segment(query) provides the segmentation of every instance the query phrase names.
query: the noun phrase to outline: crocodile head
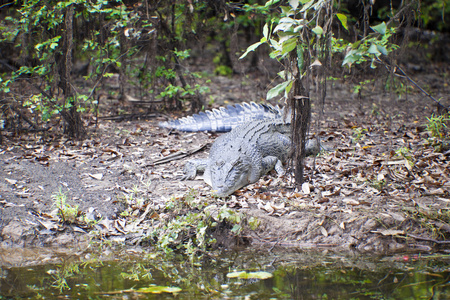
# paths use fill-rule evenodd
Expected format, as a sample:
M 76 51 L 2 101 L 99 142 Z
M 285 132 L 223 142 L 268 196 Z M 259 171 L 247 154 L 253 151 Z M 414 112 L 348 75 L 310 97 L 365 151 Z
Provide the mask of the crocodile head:
M 229 159 L 228 160 L 226 156 L 221 159 L 216 160 L 210 167 L 210 178 L 212 187 L 216 195 L 220 197 L 225 197 L 232 194 L 235 191 L 251 183 L 250 179 L 251 169 L 251 165 L 249 162 L 245 162 L 242 158 L 233 159 Z

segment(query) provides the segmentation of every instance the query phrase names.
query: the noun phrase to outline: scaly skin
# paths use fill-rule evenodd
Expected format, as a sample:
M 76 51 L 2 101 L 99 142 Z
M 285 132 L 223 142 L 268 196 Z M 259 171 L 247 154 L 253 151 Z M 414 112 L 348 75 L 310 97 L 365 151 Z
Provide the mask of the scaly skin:
M 213 189 L 216 195 L 220 197 L 225 197 L 231 194 L 235 191 L 249 184 L 255 183 L 264 175 L 275 168 L 279 175 L 284 174 L 283 164 L 287 159 L 291 150 L 290 126 L 279 120 L 264 120 L 247 123 L 234 128 L 232 131 L 221 136 L 215 141 L 210 151 L 208 159 L 189 161 L 185 166 L 185 179 L 194 179 L 198 172 L 204 172 L 204 179 Z M 318 153 L 319 147 L 310 141 L 307 145 L 307 152 Z
M 228 132 L 238 126 L 249 122 L 272 119 L 279 120 L 283 119 L 284 113 L 284 109 L 277 106 L 258 104 L 253 102 L 226 106 L 226 108 L 222 107 L 218 109 L 210 110 L 179 119 L 159 123 L 159 127 L 191 132 L 201 131 Z

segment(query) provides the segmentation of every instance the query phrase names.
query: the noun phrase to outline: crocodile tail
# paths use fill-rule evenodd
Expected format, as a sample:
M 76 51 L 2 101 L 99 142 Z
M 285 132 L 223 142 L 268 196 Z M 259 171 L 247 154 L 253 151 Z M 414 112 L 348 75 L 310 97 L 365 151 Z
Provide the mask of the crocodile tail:
M 189 131 L 191 132 L 198 131 L 227 132 L 238 126 L 251 121 L 258 120 L 277 119 L 282 119 L 284 114 L 284 110 L 278 106 L 274 106 L 265 104 L 259 104 L 253 102 L 247 103 L 237 104 L 210 110 L 175 120 L 159 123 L 160 127 L 178 130 L 181 131 Z

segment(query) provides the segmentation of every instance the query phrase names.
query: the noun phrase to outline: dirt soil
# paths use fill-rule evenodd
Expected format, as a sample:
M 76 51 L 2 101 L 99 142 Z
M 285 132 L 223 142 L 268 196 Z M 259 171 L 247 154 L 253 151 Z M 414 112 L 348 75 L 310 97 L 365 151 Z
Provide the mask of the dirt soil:
M 83 248 L 91 239 L 111 240 L 127 244 L 139 244 L 158 218 L 164 218 L 166 202 L 170 199 L 182 199 L 187 193 L 199 201 L 206 202 L 213 215 L 224 205 L 246 216 L 258 218 L 259 226 L 253 231 L 248 229 L 241 234 L 253 245 L 291 246 L 304 248 L 325 247 L 333 249 L 388 253 L 398 251 L 450 251 L 450 168 L 448 148 L 437 149 L 431 145 L 432 139 L 423 124 L 436 109 L 431 101 L 416 89 L 409 91 L 407 96 L 383 92 L 382 81 L 364 88 L 361 99 L 351 93 L 351 86 L 343 82 L 330 82 L 323 117 L 318 128 L 318 108 L 314 106 L 312 133 L 319 136 L 325 145 L 333 150 L 306 159 L 307 183 L 295 190 L 291 176 L 278 177 L 274 171 L 255 183 L 224 199 L 212 198 L 210 188 L 202 180 L 180 181 L 183 166 L 188 159 L 207 157 L 208 147 L 219 134 L 170 132 L 157 126 L 159 121 L 167 119 L 163 116 L 149 120 L 116 122 L 101 120 L 88 139 L 81 142 L 61 138 L 55 139 L 48 135 L 22 135 L 18 137 L 5 136 L 6 140 L 0 151 L 0 247 L 66 246 Z M 254 81 L 239 78 L 214 77 L 210 86 L 217 101 L 213 106 L 236 103 L 249 99 L 260 101 L 263 93 Z M 443 97 L 444 105 L 448 106 L 449 80 L 443 74 L 449 74 L 448 65 L 443 71 L 417 73 L 415 78 L 431 89 L 436 98 Z M 55 201 L 62 194 L 66 195 L 68 205 L 77 206 L 80 214 L 99 223 L 92 227 L 60 222 Z M 205 145 L 204 149 L 176 160 L 154 165 L 158 160 L 188 153 Z

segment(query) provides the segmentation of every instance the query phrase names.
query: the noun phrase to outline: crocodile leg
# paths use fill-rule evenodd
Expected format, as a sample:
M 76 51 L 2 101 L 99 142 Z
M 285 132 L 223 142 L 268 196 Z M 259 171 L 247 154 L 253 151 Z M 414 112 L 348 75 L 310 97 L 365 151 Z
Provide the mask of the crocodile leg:
M 274 169 L 275 169 L 278 175 L 281 176 L 285 174 L 285 170 L 284 169 L 281 161 L 278 157 L 272 156 L 267 156 L 262 159 L 262 173 L 258 178 Z
M 187 162 L 184 167 L 183 171 L 184 175 L 181 180 L 194 180 L 198 173 L 204 173 L 208 165 L 208 159 L 195 159 Z

